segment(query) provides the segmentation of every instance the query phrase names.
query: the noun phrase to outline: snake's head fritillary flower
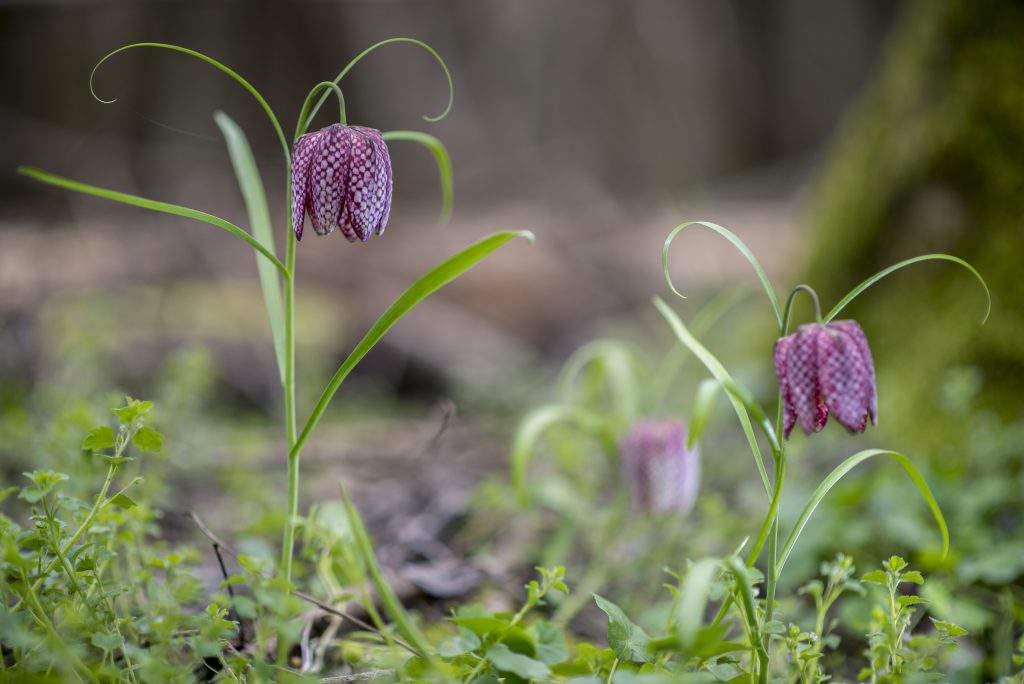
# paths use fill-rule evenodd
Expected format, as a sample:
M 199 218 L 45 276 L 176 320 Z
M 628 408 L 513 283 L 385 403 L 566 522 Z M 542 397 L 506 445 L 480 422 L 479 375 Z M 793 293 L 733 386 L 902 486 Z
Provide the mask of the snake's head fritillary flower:
M 292 218 L 296 239 L 301 240 L 307 214 L 316 233 L 323 236 L 339 229 L 351 243 L 359 239 L 364 242 L 384 231 L 389 217 L 392 197 L 392 169 L 389 153 L 380 131 L 371 128 L 335 124 L 298 138 L 292 152 Z
M 877 399 L 873 361 L 866 337 L 858 324 L 850 320 L 800 326 L 797 332 L 777 341 L 774 352 L 775 368 L 783 403 L 784 432 L 787 437 L 798 422 L 805 434 L 821 431 L 831 413 L 849 432 L 864 432 L 869 418 L 874 425 L 877 419 Z
M 687 449 L 688 432 L 685 425 L 677 421 L 661 420 L 644 420 L 636 423 L 622 441 L 620 448 L 624 473 L 629 486 L 634 508 L 642 511 L 686 513 L 691 509 L 697 497 L 700 475 L 700 459 L 698 448 Z

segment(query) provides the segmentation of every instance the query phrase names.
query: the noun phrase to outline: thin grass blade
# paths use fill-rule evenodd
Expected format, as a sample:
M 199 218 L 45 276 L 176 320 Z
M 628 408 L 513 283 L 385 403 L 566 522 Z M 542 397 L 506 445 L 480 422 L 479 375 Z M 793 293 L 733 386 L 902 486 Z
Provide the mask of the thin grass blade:
M 764 667 L 768 659 L 760 634 L 760 630 L 750 577 L 747 571 L 747 567 L 737 556 L 731 556 L 725 560 L 725 564 L 729 571 L 735 578 L 743 610 L 741 612 L 749 630 L 752 642 L 751 646 L 763 660 L 762 667 Z
M 207 213 L 178 205 L 157 201 L 85 184 L 32 167 L 20 166 L 18 172 L 39 181 L 69 190 L 142 208 L 204 222 L 226 231 L 246 242 L 277 268 L 283 275 L 287 275 L 287 268 L 264 245 L 246 231 L 223 219 Z
M 911 258 L 892 265 L 871 276 L 857 286 L 839 301 L 836 305 L 824 318 L 825 323 L 830 322 L 852 301 L 865 290 L 883 278 L 900 269 L 919 262 L 930 260 L 938 260 L 949 261 L 960 265 L 969 271 L 983 287 L 986 298 L 986 310 L 981 322 L 983 325 L 987 320 L 991 311 L 991 295 L 986 282 L 974 267 L 962 259 L 948 254 L 937 253 L 923 255 Z
M 384 141 L 409 141 L 418 143 L 427 148 L 433 156 L 437 166 L 439 176 L 442 205 L 440 222 L 443 226 L 450 221 L 453 207 L 453 177 L 451 160 L 447 149 L 439 139 L 431 135 L 417 131 L 397 130 L 382 133 Z
M 600 435 L 600 421 L 580 408 L 569 404 L 550 404 L 538 408 L 526 414 L 521 421 L 515 433 L 510 455 L 510 466 L 511 476 L 519 503 L 523 506 L 527 506 L 530 500 L 528 484 L 528 470 L 534 454 L 536 445 L 543 434 L 550 428 L 561 423 L 573 424 L 583 429 Z
M 376 592 L 385 610 L 394 622 L 400 635 L 424 657 L 428 659 L 434 658 L 432 646 L 407 613 L 384 576 L 377 561 L 372 542 L 360 515 L 344 485 L 339 483 L 349 523 L 358 549 Z
M 449 113 L 452 107 L 454 95 L 453 83 L 450 70 L 444 60 L 431 46 L 420 40 L 404 37 L 396 37 L 383 40 L 365 49 L 349 62 L 335 78 L 332 83 L 338 84 L 356 64 L 369 54 L 381 47 L 388 44 L 401 42 L 413 44 L 424 49 L 436 60 L 443 70 L 448 86 L 448 100 L 445 108 L 439 115 L 433 116 L 424 115 L 424 120 L 434 123 L 441 120 Z M 311 121 L 329 96 L 325 91 L 320 97 L 310 112 L 307 121 Z M 299 131 L 296 137 L 305 133 L 304 129 Z
M 636 415 L 639 405 L 639 394 L 634 363 L 628 347 L 615 340 L 597 340 L 586 345 L 575 351 L 566 363 L 560 376 L 558 384 L 564 400 L 569 403 L 575 402 L 577 381 L 586 368 L 592 364 L 598 365 L 607 379 L 609 394 L 616 405 L 616 411 L 621 421 L 630 422 Z
M 272 253 L 276 253 L 272 227 L 265 191 L 251 148 L 243 131 L 227 114 L 217 111 L 214 118 L 225 139 L 230 157 L 246 207 L 253 236 Z M 258 273 L 271 328 L 274 349 L 282 385 L 285 377 L 285 320 L 282 302 L 281 284 L 278 273 L 268 261 L 257 257 Z
M 720 319 L 749 294 L 750 287 L 742 286 L 724 289 L 708 301 L 692 318 L 690 328 L 695 337 L 701 339 Z M 673 383 L 692 355 L 682 346 L 674 344 L 665 354 L 650 382 L 650 405 L 656 409 L 662 406 Z
M 710 416 L 714 408 L 714 404 L 720 387 L 716 380 L 704 379 L 699 384 L 694 398 L 689 421 L 687 448 L 689 449 L 699 443 L 710 420 Z
M 239 74 L 224 64 L 198 51 L 172 44 L 153 42 L 140 42 L 119 47 L 101 58 L 93 68 L 90 74 L 89 83 L 90 92 L 97 101 L 106 104 L 116 103 L 116 98 L 106 100 L 99 97 L 96 93 L 94 83 L 96 74 L 100 67 L 110 59 L 120 53 L 134 48 L 145 47 L 159 48 L 183 53 L 201 60 L 216 68 L 237 82 L 255 98 L 267 115 L 281 143 L 287 164 L 290 163 L 290 150 L 282 128 L 274 112 L 268 103 L 258 90 Z
M 676 625 L 681 642 L 687 648 L 691 647 L 695 638 L 703 623 L 712 586 L 721 564 L 718 559 L 706 558 L 695 563 L 689 570 L 682 585 L 678 602 Z
M 682 298 L 686 297 L 674 285 L 669 272 L 668 256 L 670 247 L 675 237 L 684 230 L 692 226 L 700 226 L 711 230 L 719 234 L 733 244 L 752 266 L 768 298 L 779 328 L 782 328 L 782 317 L 776 293 L 767 275 L 759 262 L 744 242 L 733 232 L 719 225 L 705 221 L 691 221 L 679 225 L 670 232 L 664 243 L 662 253 L 662 268 L 664 277 L 672 292 Z
M 516 238 L 523 238 L 533 243 L 533 234 L 528 231 L 504 231 L 492 235 L 477 242 L 434 267 L 407 289 L 378 319 L 340 366 L 329 382 L 306 422 L 291 451 L 293 456 L 299 452 L 325 411 L 331 400 L 344 380 L 358 363 L 380 340 L 395 323 L 422 301 L 442 287 L 460 276 L 503 245 Z
M 949 543 L 949 535 L 948 528 L 942 513 L 931 491 L 920 472 L 906 456 L 897 452 L 883 449 L 871 449 L 858 452 L 841 463 L 820 483 L 810 498 L 784 544 L 777 567 L 777 573 L 780 574 L 799 537 L 813 513 L 828 492 L 848 473 L 859 464 L 875 456 L 888 455 L 899 463 L 913 482 L 932 513 L 941 534 L 943 558 L 948 553 Z
M 748 411 L 748 401 L 763 417 L 764 413 L 749 398 L 749 392 L 745 393 L 741 391 L 739 386 L 717 358 L 696 339 L 678 316 L 661 298 L 656 296 L 653 300 L 655 306 L 666 320 L 678 339 L 697 356 L 712 374 L 725 391 L 732 405 L 746 437 L 767 494 L 771 497 L 771 488 L 768 476 Z M 761 425 L 769 431 L 773 430 L 770 425 Z

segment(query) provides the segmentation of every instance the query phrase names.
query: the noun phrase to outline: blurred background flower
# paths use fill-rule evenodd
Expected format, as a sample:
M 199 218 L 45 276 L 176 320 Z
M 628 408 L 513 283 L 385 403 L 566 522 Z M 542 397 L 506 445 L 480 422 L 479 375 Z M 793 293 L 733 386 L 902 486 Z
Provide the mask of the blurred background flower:
M 697 448 L 687 449 L 687 426 L 675 421 L 642 420 L 633 426 L 622 441 L 621 450 L 622 465 L 635 509 L 641 511 L 686 514 L 694 504 L 699 488 L 700 466 L 700 454 Z

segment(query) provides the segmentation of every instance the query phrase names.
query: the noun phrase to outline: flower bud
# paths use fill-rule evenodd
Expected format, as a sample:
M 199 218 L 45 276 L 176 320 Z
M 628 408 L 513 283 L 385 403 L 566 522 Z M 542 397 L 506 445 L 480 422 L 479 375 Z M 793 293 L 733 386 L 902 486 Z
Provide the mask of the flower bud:
M 392 167 L 387 147 L 380 132 L 370 128 L 335 124 L 305 135 L 295 142 L 292 154 L 292 221 L 297 241 L 301 239 L 307 214 L 317 235 L 328 235 L 338 227 L 350 242 L 358 240 L 365 242 L 374 234 L 379 235 L 384 231 L 389 217 L 392 195 Z
M 698 448 L 688 449 L 686 445 L 688 433 L 685 425 L 676 421 L 643 420 L 636 423 L 622 441 L 620 450 L 623 468 L 635 510 L 686 513 L 693 507 L 699 489 L 700 467 Z
M 849 432 L 864 432 L 869 418 L 874 425 L 877 419 L 877 397 L 872 356 L 864 333 L 855 321 L 845 320 L 828 323 L 802 325 L 795 334 L 777 340 L 774 352 L 775 367 L 783 404 L 784 431 L 787 438 L 797 421 L 806 434 L 821 431 L 831 413 Z

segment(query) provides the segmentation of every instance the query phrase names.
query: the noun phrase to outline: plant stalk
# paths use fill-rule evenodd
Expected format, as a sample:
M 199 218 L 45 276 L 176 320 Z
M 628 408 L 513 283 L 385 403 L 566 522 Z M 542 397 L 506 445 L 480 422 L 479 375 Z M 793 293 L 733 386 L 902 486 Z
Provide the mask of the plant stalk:
M 281 567 L 286 580 L 291 581 L 295 525 L 298 514 L 299 496 L 299 451 L 294 449 L 296 437 L 295 382 L 295 333 L 294 326 L 296 242 L 294 231 L 289 229 L 287 243 L 286 266 L 288 273 L 285 279 L 285 368 L 284 393 L 285 417 L 288 452 L 288 498 L 281 563 Z M 286 198 L 291 196 L 290 167 L 286 187 Z

